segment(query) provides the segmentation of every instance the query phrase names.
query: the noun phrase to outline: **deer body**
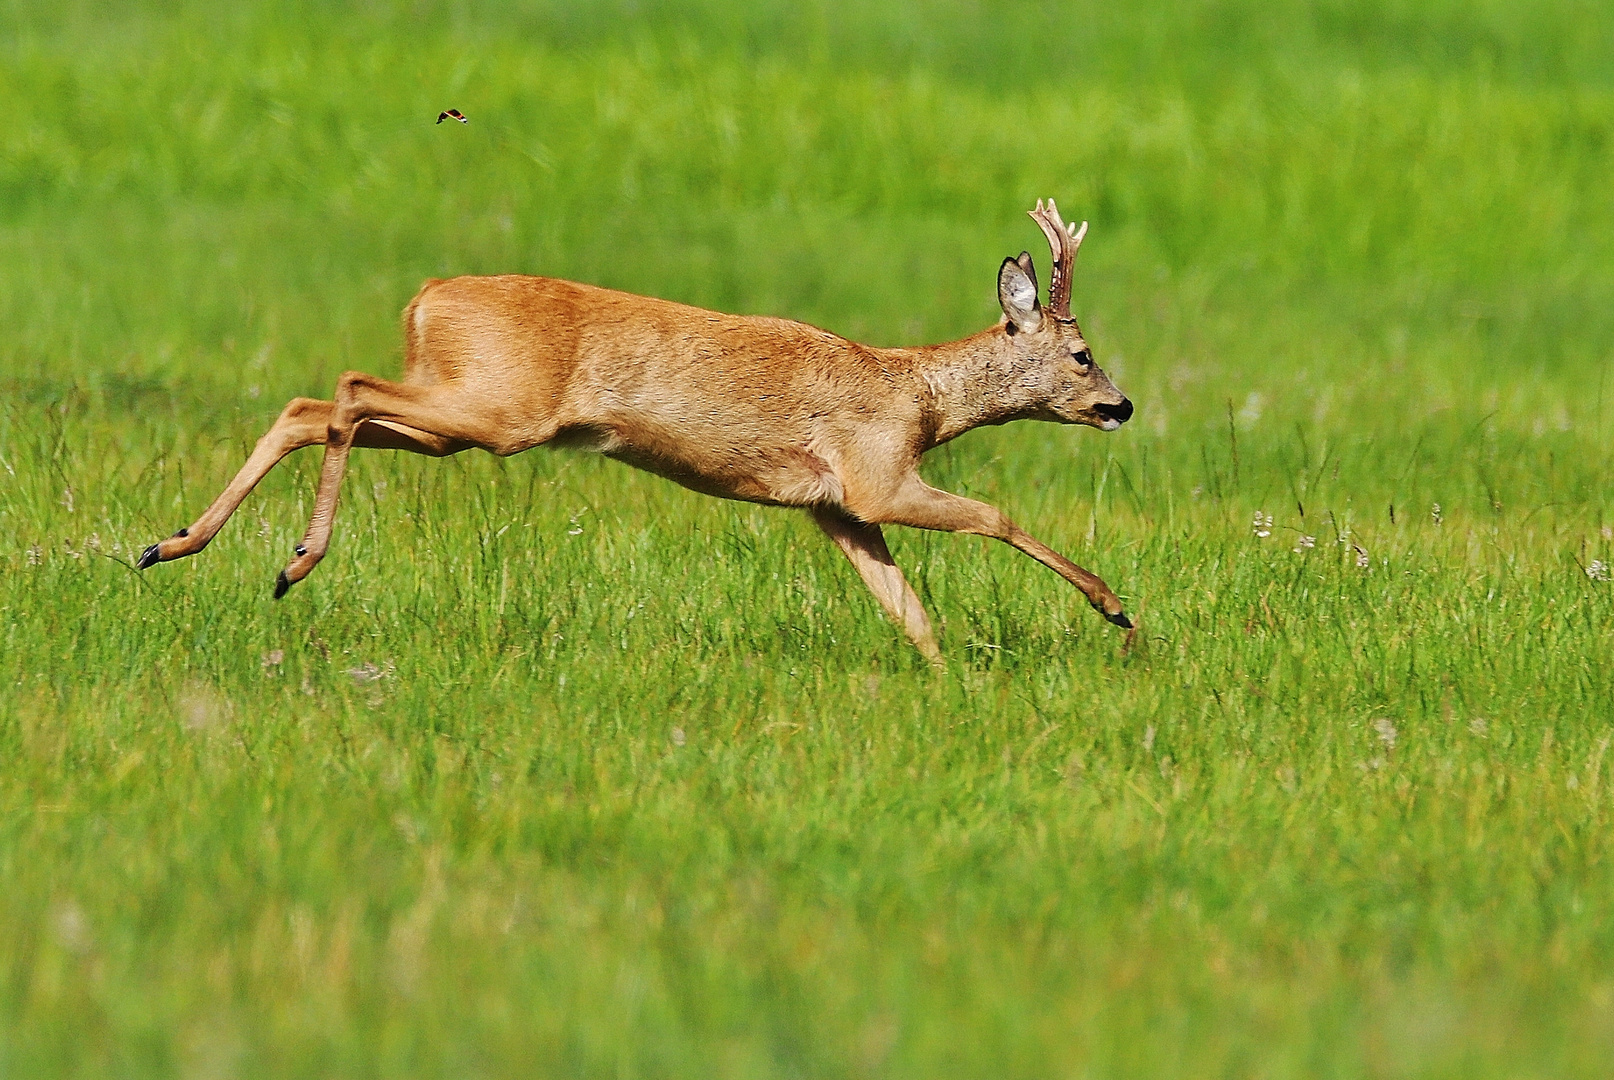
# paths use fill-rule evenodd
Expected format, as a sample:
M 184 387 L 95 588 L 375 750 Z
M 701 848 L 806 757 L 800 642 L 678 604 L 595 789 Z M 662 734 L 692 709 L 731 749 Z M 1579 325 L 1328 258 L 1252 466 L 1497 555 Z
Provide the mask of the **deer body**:
M 808 506 L 840 502 L 845 454 L 861 444 L 913 438 L 920 411 L 910 364 L 898 366 L 870 350 L 804 324 L 778 319 L 725 315 L 674 303 L 556 279 L 507 276 L 428 282 L 405 312 L 409 342 L 406 383 L 458 382 L 460 393 L 483 397 L 500 437 L 494 451 L 509 454 L 547 443 L 589 448 L 713 495 L 775 505 Z M 463 365 L 465 356 L 497 358 L 496 366 Z M 918 448 L 886 446 L 900 453 Z
M 347 453 L 354 444 L 446 456 L 474 446 L 505 456 L 543 445 L 588 448 L 713 496 L 807 509 L 852 562 L 885 609 L 929 658 L 939 656 L 925 612 L 892 560 L 878 526 L 890 523 L 992 536 L 1012 544 L 1072 581 L 1109 620 L 1131 629 L 1118 600 L 1102 581 L 1036 541 L 991 506 L 930 488 L 916 472 L 922 453 L 975 427 L 1029 417 L 1116 429 L 1133 409 L 1095 365 L 1067 308 L 1070 263 L 1080 239 L 1040 205 L 1034 214 L 1055 249 L 1051 314 L 1040 309 L 1029 254 L 1003 262 L 998 286 L 1005 320 L 960 342 L 914 348 L 870 348 L 802 323 L 776 318 L 730 315 L 558 279 L 512 275 L 428 281 L 405 310 L 405 378 L 399 383 L 356 372 L 341 375 L 334 402 L 293 399 L 235 479 L 196 523 L 146 550 L 140 567 L 201 551 L 268 469 L 294 448 L 323 442 L 327 455 L 309 531 L 275 586 L 277 597 L 312 570 L 326 550 Z

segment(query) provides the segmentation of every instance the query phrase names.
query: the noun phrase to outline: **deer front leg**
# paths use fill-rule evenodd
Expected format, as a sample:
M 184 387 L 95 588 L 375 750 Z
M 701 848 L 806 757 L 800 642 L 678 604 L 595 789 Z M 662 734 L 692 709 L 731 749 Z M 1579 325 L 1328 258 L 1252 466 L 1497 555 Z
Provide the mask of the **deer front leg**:
M 812 511 L 815 522 L 839 547 L 873 593 L 889 617 L 901 627 L 915 647 L 933 664 L 941 664 L 941 656 L 927 615 L 920 601 L 893 560 L 878 526 L 856 521 L 836 511 L 820 508 Z
M 1069 560 L 1020 528 L 998 509 L 987 504 L 930 487 L 914 473 L 887 496 L 867 500 L 867 504 L 854 507 L 859 517 L 870 522 L 899 524 L 940 531 L 961 532 L 991 537 L 1007 543 L 1053 570 L 1083 592 L 1091 605 L 1113 624 L 1132 632 L 1133 625 L 1115 594 L 1103 580 Z

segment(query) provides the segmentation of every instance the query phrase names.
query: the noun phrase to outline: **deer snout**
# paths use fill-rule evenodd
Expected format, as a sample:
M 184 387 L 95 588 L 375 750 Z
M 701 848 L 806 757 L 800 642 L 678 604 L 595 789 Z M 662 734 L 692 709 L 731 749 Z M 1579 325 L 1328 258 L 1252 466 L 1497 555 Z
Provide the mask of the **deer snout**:
M 1107 421 L 1114 421 L 1117 426 L 1131 418 L 1134 412 L 1134 407 L 1130 399 L 1123 397 L 1119 403 L 1098 403 L 1093 406 L 1094 412 Z

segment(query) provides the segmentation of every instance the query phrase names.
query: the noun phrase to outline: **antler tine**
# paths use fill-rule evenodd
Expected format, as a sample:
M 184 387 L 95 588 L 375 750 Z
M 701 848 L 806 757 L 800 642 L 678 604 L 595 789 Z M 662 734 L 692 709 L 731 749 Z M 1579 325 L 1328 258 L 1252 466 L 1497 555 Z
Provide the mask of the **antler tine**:
M 1038 199 L 1036 209 L 1028 213 L 1042 230 L 1050 245 L 1053 261 L 1049 290 L 1049 307 L 1057 317 L 1070 317 L 1069 307 L 1071 275 L 1074 258 L 1086 229 L 1085 221 L 1078 235 L 1068 232 L 1067 227 L 1060 218 L 1054 200 L 1049 198 L 1044 207 L 1044 200 Z

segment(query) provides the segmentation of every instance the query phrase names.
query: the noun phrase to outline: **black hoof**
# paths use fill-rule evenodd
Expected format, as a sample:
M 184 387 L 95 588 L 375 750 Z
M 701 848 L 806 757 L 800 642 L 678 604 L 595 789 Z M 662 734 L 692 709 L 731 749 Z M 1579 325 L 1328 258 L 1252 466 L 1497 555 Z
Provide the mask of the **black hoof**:
M 1134 628 L 1133 624 L 1124 612 L 1119 612 L 1112 614 L 1106 614 L 1105 617 L 1108 621 L 1117 626 L 1124 629 L 1130 630 Z
M 288 579 L 285 572 L 281 571 L 277 577 L 273 595 L 277 600 L 283 597 L 290 587 L 291 583 Z
M 143 570 L 155 564 L 160 561 L 158 544 L 153 544 L 144 550 L 138 560 L 136 565 L 137 569 Z

